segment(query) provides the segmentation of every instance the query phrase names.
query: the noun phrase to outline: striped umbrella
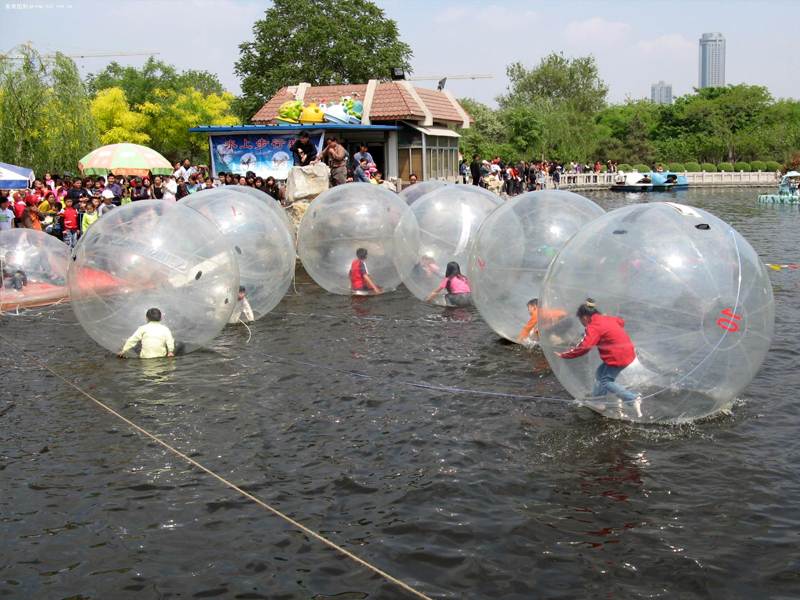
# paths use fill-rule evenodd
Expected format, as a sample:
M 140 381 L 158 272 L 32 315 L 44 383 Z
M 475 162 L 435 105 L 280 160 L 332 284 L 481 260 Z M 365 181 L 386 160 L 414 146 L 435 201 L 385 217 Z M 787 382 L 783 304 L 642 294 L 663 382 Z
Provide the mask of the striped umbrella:
M 105 176 L 111 173 L 118 175 L 147 176 L 149 172 L 160 175 L 172 174 L 174 170 L 171 164 L 161 154 L 147 147 L 129 143 L 120 143 L 104 146 L 96 149 L 81 159 L 78 164 L 79 169 L 86 175 L 101 175 Z

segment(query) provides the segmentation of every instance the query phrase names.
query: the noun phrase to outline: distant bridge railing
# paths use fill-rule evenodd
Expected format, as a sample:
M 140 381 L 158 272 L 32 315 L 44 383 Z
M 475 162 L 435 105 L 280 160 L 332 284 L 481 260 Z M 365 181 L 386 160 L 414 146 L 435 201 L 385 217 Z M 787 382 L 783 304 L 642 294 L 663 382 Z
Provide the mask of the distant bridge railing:
M 685 172 L 679 174 L 686 177 L 689 184 L 710 186 L 715 185 L 777 185 L 780 181 L 775 172 L 718 172 L 712 173 L 703 171 L 701 172 Z M 622 173 L 561 173 L 559 187 L 566 188 L 609 187 L 613 185 L 616 176 Z M 552 177 L 548 177 L 547 181 L 549 190 L 554 187 Z

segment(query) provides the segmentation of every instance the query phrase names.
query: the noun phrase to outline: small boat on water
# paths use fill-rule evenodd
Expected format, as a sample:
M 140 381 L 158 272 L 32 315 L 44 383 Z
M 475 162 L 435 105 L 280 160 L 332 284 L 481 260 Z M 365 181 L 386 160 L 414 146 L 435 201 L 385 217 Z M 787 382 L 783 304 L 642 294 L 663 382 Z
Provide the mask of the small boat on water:
M 663 191 L 680 190 L 688 189 L 689 184 L 686 177 L 673 172 L 666 171 L 664 172 L 644 172 L 620 173 L 615 176 L 615 181 L 611 188 L 612 191 L 629 192 Z
M 775 194 L 758 195 L 758 201 L 765 203 L 800 204 L 800 172 L 796 171 L 791 171 L 782 177 L 778 190 Z

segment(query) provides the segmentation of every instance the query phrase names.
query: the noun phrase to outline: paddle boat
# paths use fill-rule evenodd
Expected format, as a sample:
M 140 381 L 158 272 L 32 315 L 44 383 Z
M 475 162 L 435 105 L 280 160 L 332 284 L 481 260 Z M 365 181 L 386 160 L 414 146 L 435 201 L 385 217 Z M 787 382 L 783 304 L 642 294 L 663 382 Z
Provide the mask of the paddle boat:
M 758 195 L 758 201 L 766 203 L 800 204 L 800 172 L 796 171 L 791 171 L 782 177 L 778 190 L 775 194 Z
M 620 173 L 615 176 L 614 183 L 611 188 L 612 191 L 629 192 L 663 191 L 680 190 L 688 189 L 688 181 L 686 177 L 673 172 L 666 171 L 662 172 L 648 172 L 640 173 L 635 171 L 631 173 Z

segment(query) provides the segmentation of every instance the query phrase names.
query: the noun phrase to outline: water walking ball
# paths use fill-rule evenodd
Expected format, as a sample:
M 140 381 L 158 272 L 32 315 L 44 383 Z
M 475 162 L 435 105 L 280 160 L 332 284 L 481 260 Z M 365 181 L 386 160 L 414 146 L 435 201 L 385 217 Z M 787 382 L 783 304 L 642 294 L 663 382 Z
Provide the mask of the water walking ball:
M 213 222 L 225 235 L 234 249 L 238 263 L 240 283 L 246 290 L 246 298 L 257 320 L 270 311 L 281 301 L 289 287 L 293 278 L 296 258 L 293 240 L 280 218 L 266 203 L 249 195 L 235 192 L 228 189 L 242 186 L 226 186 L 197 192 L 183 199 L 181 203 L 199 212 Z
M 420 198 L 429 192 L 446 186 L 453 185 L 449 181 L 441 180 L 429 180 L 407 186 L 398 195 L 410 206 Z
M 71 252 L 70 247 L 58 239 L 41 231 L 30 229 L 19 228 L 0 231 L 0 265 L 4 274 L 0 287 L 0 304 L 3 310 L 14 310 L 22 307 L 43 306 L 59 302 L 68 296 L 67 279 L 67 271 Z
M 225 236 L 209 219 L 184 204 L 157 200 L 143 200 L 121 206 L 105 214 L 90 227 L 78 243 L 70 263 L 68 280 L 72 307 L 80 323 L 92 338 L 111 352 L 119 352 L 129 337 L 145 322 L 145 314 L 151 308 L 158 308 L 162 314 L 161 323 L 169 328 L 176 343 L 176 352 L 190 352 L 208 344 L 227 324 L 238 298 L 239 274 L 235 251 Z
M 529 301 L 538 297 L 542 280 L 552 260 L 565 241 L 587 223 L 604 214 L 604 210 L 591 201 L 575 193 L 557 190 L 542 190 L 523 194 L 505 202 L 488 216 L 478 231 L 469 261 L 468 274 L 473 300 L 483 318 L 494 331 L 508 340 L 517 341 L 529 318 L 527 307 Z
M 267 206 L 279 217 L 286 228 L 289 232 L 294 246 L 295 234 L 294 226 L 286 211 L 280 203 L 267 193 L 252 187 L 239 185 L 231 185 L 229 186 L 222 186 L 212 189 L 222 189 L 246 195 L 262 202 Z
M 477 230 L 492 211 L 502 204 L 500 197 L 474 186 L 459 185 L 443 187 L 426 194 L 412 205 L 408 214 L 403 218 L 395 234 L 395 263 L 405 286 L 419 299 L 424 301 L 444 279 L 447 264 L 452 261 L 457 262 L 463 275 L 467 275 L 468 261 Z M 440 305 L 445 306 L 444 294 L 438 294 L 432 301 Z
M 709 416 L 727 407 L 755 376 L 772 342 L 774 323 L 773 293 L 766 269 L 749 243 L 727 223 L 703 210 L 672 203 L 652 203 L 616 209 L 587 224 L 564 244 L 545 276 L 540 295 L 540 313 L 566 316 L 539 323 L 541 345 L 557 378 L 570 394 L 606 416 L 645 422 L 685 422 Z M 581 340 L 585 329 L 575 317 L 576 309 L 590 297 L 596 310 L 624 320 L 624 329 L 635 347 L 636 359 L 615 378 L 625 390 L 642 395 L 639 417 L 635 402 L 623 403 L 615 395 L 595 391 L 595 372 L 602 364 L 596 348 L 580 358 L 564 359 L 554 355 L 566 351 Z
M 298 228 L 298 253 L 305 268 L 314 281 L 329 292 L 340 294 L 359 293 L 353 289 L 350 274 L 351 268 L 357 259 L 357 251 L 362 248 L 367 251 L 368 257 L 365 262 L 369 277 L 381 291 L 391 291 L 397 288 L 401 281 L 394 264 L 395 228 L 410 208 L 396 194 L 380 186 L 366 183 L 353 183 L 334 187 L 320 194 L 308 207 Z

